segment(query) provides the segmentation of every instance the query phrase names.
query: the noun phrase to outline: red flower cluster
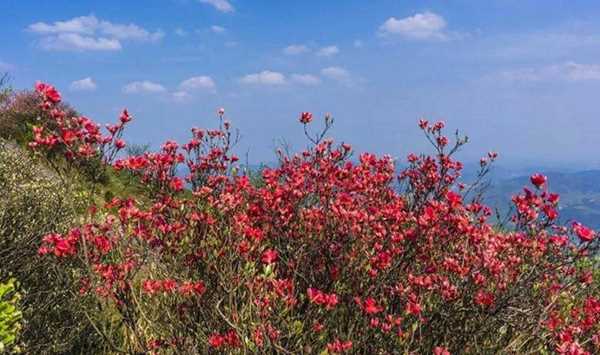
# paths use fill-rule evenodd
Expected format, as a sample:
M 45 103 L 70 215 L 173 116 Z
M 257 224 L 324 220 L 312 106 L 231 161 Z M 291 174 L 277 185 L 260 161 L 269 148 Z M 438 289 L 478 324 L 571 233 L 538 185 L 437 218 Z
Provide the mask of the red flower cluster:
M 355 297 L 355 301 L 358 306 L 367 314 L 371 314 L 370 315 L 379 313 L 383 311 L 383 308 L 382 308 L 377 305 L 377 301 L 371 297 L 368 298 L 363 301 L 359 297 Z
M 278 252 L 272 249 L 268 249 L 264 251 L 262 255 L 261 260 L 264 264 L 271 264 L 275 263 L 278 259 Z
M 561 354 L 567 354 L 590 355 L 591 353 L 587 351 L 577 339 L 583 334 L 590 332 L 593 334 L 589 340 L 594 344 L 596 348 L 600 347 L 600 331 L 597 330 L 597 326 L 600 321 L 600 299 L 597 297 L 587 297 L 580 307 L 576 307 L 565 313 L 552 312 L 546 323 L 547 328 L 552 332 L 556 340 L 557 346 L 556 351 Z
M 241 343 L 238 336 L 234 330 L 231 330 L 223 334 L 214 333 L 209 336 L 208 342 L 210 346 L 217 349 L 224 348 L 237 348 L 241 346 Z
M 514 196 L 512 200 L 517 209 L 517 214 L 513 217 L 513 221 L 523 226 L 534 226 L 539 222 L 540 216 L 545 216 L 545 225 L 557 219 L 558 215 L 557 207 L 559 199 L 559 195 L 554 193 L 550 193 L 543 191 L 539 193 L 524 187 L 523 193 L 519 195 Z
M 36 91 L 42 95 L 44 100 L 44 104 L 49 108 L 51 105 L 59 103 L 61 100 L 61 96 L 59 92 L 51 85 L 41 82 L 37 82 L 35 86 Z
M 38 251 L 39 255 L 45 255 L 52 252 L 55 256 L 59 257 L 74 256 L 77 252 L 77 248 L 81 234 L 78 229 L 74 229 L 64 236 L 56 233 L 52 233 L 45 236 L 42 240 L 45 245 L 40 247 Z
M 310 302 L 318 305 L 325 306 L 325 308 L 329 310 L 335 308 L 339 301 L 337 295 L 333 293 L 329 294 L 323 292 L 317 289 L 313 288 L 308 288 L 307 293 Z
M 352 341 L 342 341 L 339 339 L 337 339 L 331 343 L 327 344 L 327 350 L 331 353 L 337 354 L 338 353 L 344 353 L 350 351 L 352 348 Z
M 494 296 L 492 293 L 481 290 L 480 289 L 475 296 L 475 303 L 476 303 L 481 306 L 486 307 L 492 306 L 494 303 Z
M 28 144 L 33 150 L 61 151 L 68 160 L 87 159 L 101 157 L 107 162 L 113 159 L 117 152 L 125 147 L 125 141 L 120 138 L 126 123 L 132 120 L 126 109 L 121 115 L 119 125 L 107 125 L 108 135 L 101 135 L 100 126 L 85 116 L 75 117 L 63 110 L 60 105 L 61 95 L 53 86 L 43 83 L 37 83 L 35 88 L 42 100 L 41 108 L 47 113 L 50 121 L 41 126 L 33 127 L 33 141 Z
M 144 280 L 142 283 L 142 290 L 147 294 L 151 295 L 159 293 L 168 294 L 177 292 L 183 296 L 196 295 L 201 296 L 207 290 L 203 281 L 193 282 L 187 281 L 180 283 L 171 279 L 167 279 L 165 280 Z
M 353 161 L 349 144 L 336 145 L 324 136 L 332 120 L 327 118 L 324 132 L 312 136 L 305 132 L 314 145 L 297 155 L 279 154 L 279 166 L 244 175 L 235 165 L 237 158 L 231 152 L 236 140 L 230 125 L 219 111 L 219 128 L 214 130 L 192 129 L 192 139 L 181 146 L 167 141 L 158 152 L 121 158 L 112 167 L 137 175 L 148 194 L 138 200 L 115 197 L 85 225 L 64 235 L 47 235 L 40 253 L 83 260 L 83 266 L 73 263 L 93 291 L 85 294 L 113 301 L 129 333 L 149 336 L 135 346 L 143 351 L 152 338 L 177 339 L 175 351 L 243 348 L 249 351 L 300 352 L 362 353 L 421 352 L 444 354 L 463 351 L 469 342 L 477 342 L 483 352 L 509 352 L 521 334 L 532 334 L 531 342 L 550 351 L 597 351 L 600 328 L 597 296 L 592 286 L 594 276 L 584 262 L 599 248 L 595 232 L 577 223 L 568 228 L 557 224 L 559 195 L 548 192 L 546 178 L 534 174 L 531 180 L 536 189 L 526 189 L 512 199 L 517 211 L 511 223 L 496 229 L 490 209 L 483 205 L 474 185 L 461 184 L 462 165 L 453 155 L 467 140 L 458 136 L 454 143 L 443 134 L 444 122 L 419 121 L 419 125 L 436 151 L 432 156 L 409 154 L 407 168 L 397 175 L 392 157 L 362 153 Z M 490 153 L 481 162 L 481 179 L 498 155 Z M 175 174 L 182 165 L 190 172 L 183 180 Z M 313 116 L 304 112 L 299 119 L 305 126 Z M 59 142 L 72 141 L 69 135 L 55 137 Z M 125 111 L 120 120 L 127 123 L 131 116 Z M 137 297 L 138 292 L 162 297 Z
M 573 230 L 574 232 L 579 238 L 582 242 L 591 242 L 594 238 L 596 235 L 594 231 L 589 228 L 586 227 L 579 223 L 575 222 L 573 224 Z

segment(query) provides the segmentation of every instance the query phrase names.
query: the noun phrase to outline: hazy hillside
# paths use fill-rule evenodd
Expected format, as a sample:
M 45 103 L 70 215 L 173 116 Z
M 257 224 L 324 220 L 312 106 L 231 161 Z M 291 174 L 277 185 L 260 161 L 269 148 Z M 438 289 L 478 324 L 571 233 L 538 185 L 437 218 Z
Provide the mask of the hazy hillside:
M 550 190 L 561 195 L 560 207 L 560 217 L 563 222 L 571 220 L 576 220 L 595 228 L 600 228 L 600 170 L 591 170 L 571 173 L 549 172 L 544 173 L 548 178 Z M 529 176 L 521 176 L 513 178 L 493 178 L 492 183 L 487 194 L 486 202 L 492 207 L 498 208 L 502 211 L 506 211 L 510 203 L 511 196 L 520 191 L 525 186 L 529 185 Z

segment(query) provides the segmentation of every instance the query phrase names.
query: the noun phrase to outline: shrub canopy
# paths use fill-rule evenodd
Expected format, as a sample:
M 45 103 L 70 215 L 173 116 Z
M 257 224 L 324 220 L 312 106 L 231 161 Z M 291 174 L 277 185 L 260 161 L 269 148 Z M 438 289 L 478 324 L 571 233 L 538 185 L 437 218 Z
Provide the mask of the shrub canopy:
M 38 252 L 48 259 L 73 271 L 82 301 L 91 304 L 89 319 L 107 350 L 129 353 L 202 353 L 213 352 L 344 353 L 536 353 L 554 351 L 572 354 L 594 353 L 600 350 L 600 298 L 593 272 L 599 242 L 596 233 L 582 224 L 558 225 L 558 196 L 548 191 L 545 176 L 532 175 L 532 186 L 514 198 L 515 213 L 510 224 L 501 228 L 490 221 L 491 211 L 481 203 L 477 184 L 468 185 L 460 180 L 462 165 L 453 156 L 467 141 L 457 134 L 453 141 L 444 135 L 444 122 L 429 123 L 423 120 L 418 123 L 435 150 L 434 155 L 408 155 L 408 167 L 397 176 L 393 158 L 365 153 L 352 160 L 353 147 L 324 138 L 334 119 L 325 116 L 325 130 L 312 135 L 313 115 L 304 111 L 299 118 L 311 145 L 298 155 L 279 154 L 279 165 L 262 170 L 258 182 L 239 168 L 232 150 L 237 138 L 222 109 L 217 112 L 218 129 L 192 129 L 192 138 L 187 143 L 165 142 L 160 151 L 116 158 L 125 145 L 120 135 L 132 116 L 125 110 L 116 125 L 109 125 L 105 136 L 89 118 L 65 115 L 60 108 L 60 94 L 50 85 L 38 84 L 36 88 L 51 124 L 34 127 L 30 148 L 42 155 L 59 150 L 75 168 L 92 159 L 102 162 L 97 168 L 137 176 L 146 188 L 141 196 L 117 196 L 105 204 L 93 204 L 84 222 L 68 231 L 47 233 Z M 481 160 L 481 179 L 498 155 L 491 153 Z M 177 175 L 181 165 L 187 168 L 188 176 Z

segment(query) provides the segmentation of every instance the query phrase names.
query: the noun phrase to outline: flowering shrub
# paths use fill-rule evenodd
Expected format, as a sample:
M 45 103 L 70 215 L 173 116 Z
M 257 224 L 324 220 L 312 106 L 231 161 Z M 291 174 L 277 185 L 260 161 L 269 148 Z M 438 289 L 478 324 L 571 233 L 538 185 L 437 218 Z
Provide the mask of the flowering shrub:
M 65 120 L 57 106 L 61 95 L 49 85 L 37 84 L 43 107 L 55 120 L 52 126 L 35 127 L 31 149 L 43 152 L 58 148 L 70 159 L 85 161 L 96 156 L 105 167 L 134 174 L 150 189 L 149 197 L 117 196 L 104 205 L 91 207 L 87 222 L 62 234 L 46 234 L 38 254 L 61 263 L 73 259 L 82 299 L 93 299 L 99 314 L 112 313 L 110 319 L 93 319 L 94 327 L 113 352 L 194 353 L 220 352 L 340 353 L 370 353 L 413 352 L 438 354 L 554 351 L 567 354 L 589 354 L 600 351 L 600 296 L 592 272 L 599 241 L 595 231 L 577 223 L 567 226 L 557 224 L 559 196 L 548 191 L 545 176 L 532 175 L 532 186 L 513 198 L 517 210 L 510 225 L 498 228 L 489 219 L 492 211 L 481 203 L 475 186 L 460 183 L 462 165 L 453 156 L 468 140 L 457 135 L 454 142 L 444 135 L 444 123 L 421 120 L 418 124 L 435 149 L 435 155 L 408 155 L 408 167 L 397 177 L 392 157 L 362 153 L 355 162 L 350 144 L 337 145 L 324 135 L 334 122 L 328 114 L 323 131 L 311 135 L 312 114 L 303 111 L 299 119 L 312 146 L 293 157 L 280 152 L 278 167 L 264 169 L 258 184 L 235 168 L 237 158 L 231 151 L 237 139 L 222 109 L 218 111 L 218 130 L 192 129 L 192 139 L 184 144 L 168 141 L 156 152 L 114 160 L 121 146 L 119 134 L 131 117 L 125 110 L 118 125 L 109 127 L 106 137 L 90 119 L 77 118 Z M 482 178 L 498 154 L 490 153 L 480 161 Z M 183 164 L 190 173 L 183 178 L 175 174 Z
M 6 89 L 0 97 L 0 135 L 2 138 L 9 139 L 22 143 L 31 141 L 33 135 L 32 128 L 33 125 L 52 125 L 52 119 L 40 105 L 42 101 L 41 97 L 35 92 L 28 91 L 16 92 Z M 68 116 L 75 116 L 78 114 L 70 106 L 62 102 L 56 103 L 63 113 Z

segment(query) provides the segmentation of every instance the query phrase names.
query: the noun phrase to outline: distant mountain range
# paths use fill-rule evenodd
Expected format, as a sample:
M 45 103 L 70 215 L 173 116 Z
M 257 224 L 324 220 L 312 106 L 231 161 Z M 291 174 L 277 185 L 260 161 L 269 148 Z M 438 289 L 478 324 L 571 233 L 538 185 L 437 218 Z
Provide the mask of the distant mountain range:
M 548 190 L 560 194 L 560 221 L 567 222 L 575 220 L 596 229 L 600 229 L 600 169 L 576 172 L 542 172 L 548 179 Z M 505 213 L 511 204 L 511 197 L 522 190 L 526 186 L 531 186 L 528 175 L 507 178 L 503 178 L 502 174 L 492 173 L 490 177 L 491 184 L 486 192 L 485 203 L 492 208 L 496 208 Z

